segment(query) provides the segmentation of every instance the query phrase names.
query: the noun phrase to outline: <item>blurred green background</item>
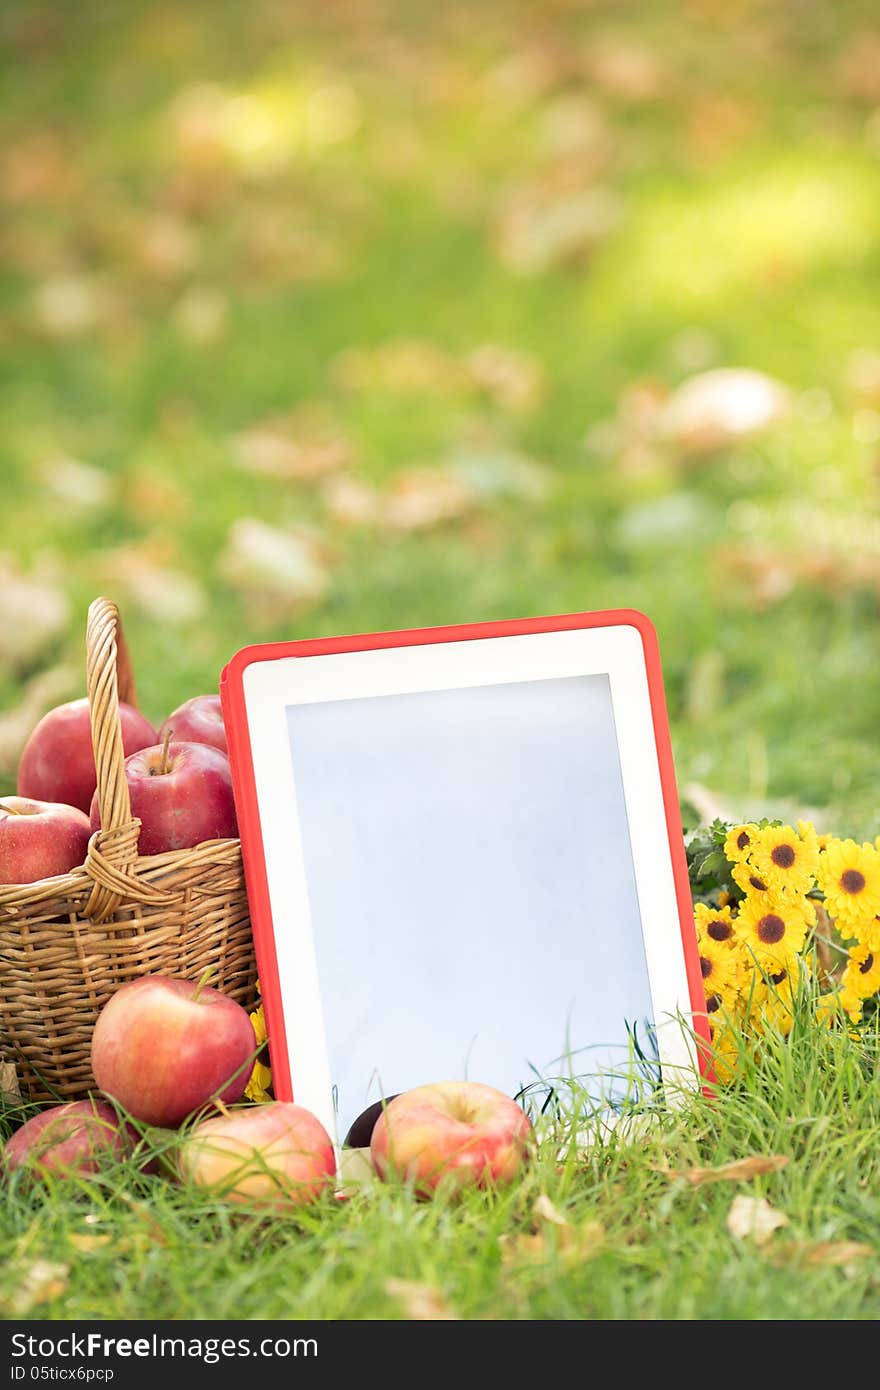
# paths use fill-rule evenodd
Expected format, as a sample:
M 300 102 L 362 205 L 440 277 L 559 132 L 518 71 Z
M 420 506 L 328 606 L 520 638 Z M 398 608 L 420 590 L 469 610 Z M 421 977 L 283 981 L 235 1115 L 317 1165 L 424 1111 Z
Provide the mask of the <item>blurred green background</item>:
M 251 641 L 622 606 L 642 608 L 658 626 L 681 795 L 693 814 L 814 814 L 818 826 L 864 838 L 880 831 L 880 517 L 880 25 L 874 4 L 695 0 L 690 3 L 398 3 L 370 0 L 69 4 L 36 1 L 3 6 L 2 291 L 0 450 L 0 779 L 8 792 L 25 732 L 48 705 L 84 692 L 84 622 L 89 600 L 106 592 L 121 604 L 143 708 L 157 723 L 185 697 L 215 688 L 223 662 Z

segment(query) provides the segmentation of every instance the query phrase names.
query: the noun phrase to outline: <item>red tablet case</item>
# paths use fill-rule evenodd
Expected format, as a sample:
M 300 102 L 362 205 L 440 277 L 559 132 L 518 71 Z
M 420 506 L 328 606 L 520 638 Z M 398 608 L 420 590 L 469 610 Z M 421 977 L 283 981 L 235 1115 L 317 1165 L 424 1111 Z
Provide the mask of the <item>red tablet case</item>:
M 694 1032 L 708 1044 L 709 1032 L 694 921 L 657 634 L 651 621 L 638 610 L 620 609 L 468 624 L 255 644 L 238 650 L 220 673 L 220 694 L 227 737 L 249 907 L 267 1028 L 275 1099 L 293 1101 L 294 1096 L 280 995 L 272 918 L 243 688 L 244 670 L 260 661 L 551 632 L 618 625 L 632 626 L 639 632 L 643 645 L 668 839 L 679 916 Z M 701 1072 L 708 1072 L 705 1047 L 698 1047 Z

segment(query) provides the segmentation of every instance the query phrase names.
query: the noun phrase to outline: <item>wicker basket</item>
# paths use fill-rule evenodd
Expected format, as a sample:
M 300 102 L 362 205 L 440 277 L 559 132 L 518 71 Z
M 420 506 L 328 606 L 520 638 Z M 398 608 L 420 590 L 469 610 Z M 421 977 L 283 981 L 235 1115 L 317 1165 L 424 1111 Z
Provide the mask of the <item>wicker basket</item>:
M 137 705 L 129 656 L 115 603 L 101 596 L 89 606 L 87 630 L 87 684 L 102 829 L 91 836 L 85 863 L 71 872 L 29 884 L 0 886 L 0 1062 L 14 1063 L 21 1096 L 35 1102 L 81 1098 L 96 1086 L 90 1068 L 90 1038 L 99 1011 L 119 986 L 136 977 L 157 972 L 197 980 L 211 966 L 210 983 L 248 1008 L 256 1004 L 256 969 L 239 839 L 210 840 L 193 848 L 144 857 L 136 853 L 140 822 L 131 816 L 119 715 L 119 700 Z

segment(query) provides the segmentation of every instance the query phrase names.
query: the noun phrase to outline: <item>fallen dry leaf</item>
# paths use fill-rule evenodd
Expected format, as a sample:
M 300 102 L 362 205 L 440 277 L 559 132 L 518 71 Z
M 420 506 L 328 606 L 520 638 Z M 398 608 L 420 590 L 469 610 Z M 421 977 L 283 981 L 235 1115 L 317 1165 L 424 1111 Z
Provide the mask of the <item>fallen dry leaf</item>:
M 554 1259 L 582 1263 L 596 1256 L 604 1248 L 606 1233 L 601 1221 L 589 1221 L 576 1229 L 565 1223 L 545 1222 L 543 1229 L 536 1232 L 503 1235 L 500 1239 L 503 1262 L 508 1263 Z M 554 1226 L 556 1234 L 555 1238 L 548 1235 L 549 1226 Z
M 758 1198 L 741 1194 L 734 1198 L 727 1216 L 726 1224 L 730 1233 L 737 1239 L 752 1239 L 757 1246 L 762 1246 L 768 1242 L 776 1230 L 789 1224 L 788 1217 L 773 1208 L 765 1198 Z
M 36 1260 L 27 1264 L 15 1267 L 8 1271 L 16 1282 L 13 1290 L 0 1303 L 6 1317 L 23 1318 L 35 1307 L 50 1301 L 64 1292 L 68 1285 L 69 1265 L 64 1263 Z
M 857 1261 L 875 1255 L 877 1252 L 873 1246 L 861 1242 L 851 1241 L 840 1241 L 836 1242 L 823 1242 L 805 1251 L 804 1255 L 805 1263 L 811 1266 L 836 1266 L 845 1268 Z
M 553 98 L 541 111 L 536 134 L 539 155 L 548 160 L 571 158 L 577 159 L 582 176 L 585 170 L 595 169 L 601 164 L 608 149 L 608 128 L 602 110 L 591 100 L 580 94 L 567 92 Z
M 462 478 L 448 468 L 426 468 L 407 469 L 397 475 L 382 502 L 380 511 L 381 521 L 392 530 L 406 532 L 421 530 L 458 519 L 472 509 L 475 499 L 473 491 Z
M 331 517 L 340 524 L 346 526 L 368 525 L 376 521 L 380 513 L 380 497 L 376 489 L 369 484 L 350 475 L 340 474 L 326 480 L 321 489 L 321 499 Z
M 71 1232 L 68 1236 L 68 1241 L 78 1252 L 86 1254 L 94 1252 L 111 1244 L 113 1237 L 108 1234 L 98 1234 Z
M 502 215 L 495 230 L 497 252 L 503 264 L 512 272 L 524 275 L 540 274 L 554 267 L 580 263 L 619 226 L 622 214 L 622 205 L 617 195 L 606 189 L 599 187 L 552 195 L 545 189 L 529 189 L 515 197 Z
M 350 348 L 342 352 L 332 363 L 331 376 L 334 384 L 348 391 L 423 392 L 427 391 L 454 392 L 460 390 L 465 381 L 465 373 L 455 357 L 430 340 L 403 339 L 390 341 L 370 348 Z
M 398 1302 L 409 1320 L 457 1320 L 457 1314 L 452 1311 L 437 1288 L 429 1284 L 401 1279 L 392 1278 L 385 1281 L 385 1292 Z
M 174 213 L 165 211 L 136 222 L 133 249 L 140 268 L 148 274 L 162 280 L 173 280 L 189 272 L 196 264 L 198 257 L 198 243 L 193 225 Z
M 207 607 L 207 595 L 203 585 L 193 576 L 175 567 L 160 553 L 153 557 L 144 546 L 133 545 L 119 548 L 105 556 L 98 566 L 102 572 L 146 615 L 158 621 L 172 624 L 196 621 L 204 615 Z
M 96 280 L 81 276 L 68 275 L 48 279 L 38 286 L 34 296 L 34 314 L 39 325 L 50 338 L 57 339 L 75 338 L 90 332 L 107 313 L 106 295 L 102 286 Z
M 502 1257 L 506 1262 L 523 1260 L 536 1261 L 551 1258 L 575 1259 L 579 1262 L 591 1258 L 604 1247 L 605 1229 L 599 1221 L 590 1221 L 576 1228 L 558 1209 L 547 1195 L 542 1193 L 536 1199 L 531 1209 L 532 1224 L 539 1226 L 536 1231 L 501 1236 Z M 552 1237 L 547 1233 L 550 1227 L 555 1233 Z
M 41 471 L 42 480 L 48 492 L 68 507 L 83 513 L 95 512 L 107 506 L 111 500 L 116 480 L 107 470 L 87 464 L 73 458 L 62 456 L 49 459 L 43 464 Z
M 753 1155 L 724 1165 L 712 1168 L 695 1167 L 687 1170 L 662 1170 L 669 1178 L 683 1179 L 694 1187 L 721 1181 L 744 1181 L 759 1176 L 779 1171 L 789 1163 L 789 1157 L 784 1155 Z
M 218 561 L 218 571 L 221 577 L 234 588 L 257 597 L 264 595 L 297 605 L 318 603 L 329 591 L 331 579 L 326 556 L 326 548 L 321 538 L 309 532 L 277 528 L 255 518 L 243 517 L 234 522 L 228 534 L 225 548 Z
M 37 573 L 25 574 L 11 555 L 0 553 L 0 667 L 13 674 L 33 666 L 66 629 L 70 618 L 70 603 L 62 587 L 48 576 L 44 578 Z M 22 615 L 26 615 L 26 622 L 22 622 Z
M 353 458 L 352 445 L 342 432 L 308 412 L 296 412 L 288 416 L 275 417 L 234 436 L 231 444 L 236 461 L 243 470 L 283 480 L 313 481 L 350 466 Z
M 66 137 L 56 130 L 35 129 L 21 133 L 4 148 L 0 176 L 0 188 L 5 201 L 16 205 L 69 204 L 79 181 L 79 173 Z
M 142 525 L 144 521 L 156 520 L 165 524 L 172 520 L 183 520 L 191 514 L 193 507 L 193 496 L 174 477 L 155 468 L 147 466 L 138 468 L 124 480 L 123 504 L 127 512 Z
M 546 389 L 546 376 L 538 359 L 531 354 L 496 343 L 488 343 L 479 346 L 466 355 L 464 362 L 465 369 L 473 384 L 501 408 L 517 414 L 527 413 L 540 404 Z
M 652 102 L 662 94 L 668 79 L 659 57 L 653 50 L 628 38 L 616 35 L 599 38 L 587 52 L 586 63 L 588 75 L 599 88 L 610 96 L 625 103 L 638 104 Z
M 184 292 L 173 309 L 172 320 L 180 335 L 189 342 L 201 346 L 214 344 L 221 338 L 227 326 L 229 313 L 228 297 L 215 287 L 204 285 L 193 285 Z
M 671 394 L 659 413 L 658 433 L 667 444 L 690 457 L 702 457 L 761 434 L 784 417 L 790 408 L 791 398 L 787 388 L 763 373 L 749 368 L 715 368 L 688 379 Z
M 19 1081 L 15 1064 L 10 1062 L 0 1062 L 0 1097 L 8 1101 L 14 1101 L 20 1099 L 20 1090 Z
M 23 685 L 18 705 L 14 708 L 0 713 L 0 775 L 14 775 L 25 743 L 36 723 L 53 706 L 81 694 L 82 675 L 71 667 L 57 666 L 38 673 Z
M 571 1224 L 554 1205 L 548 1196 L 542 1193 L 537 1198 L 532 1209 L 532 1213 L 535 1218 L 543 1222 L 571 1230 Z

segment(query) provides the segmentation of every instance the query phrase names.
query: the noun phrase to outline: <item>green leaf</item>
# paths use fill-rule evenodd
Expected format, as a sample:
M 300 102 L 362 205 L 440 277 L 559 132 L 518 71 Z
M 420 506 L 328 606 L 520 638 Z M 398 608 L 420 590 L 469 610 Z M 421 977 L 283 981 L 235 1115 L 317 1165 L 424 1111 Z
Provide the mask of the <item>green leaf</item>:
M 704 878 L 710 875 L 719 873 L 725 869 L 727 863 L 726 858 L 720 849 L 714 849 L 701 861 L 696 870 L 698 878 Z

